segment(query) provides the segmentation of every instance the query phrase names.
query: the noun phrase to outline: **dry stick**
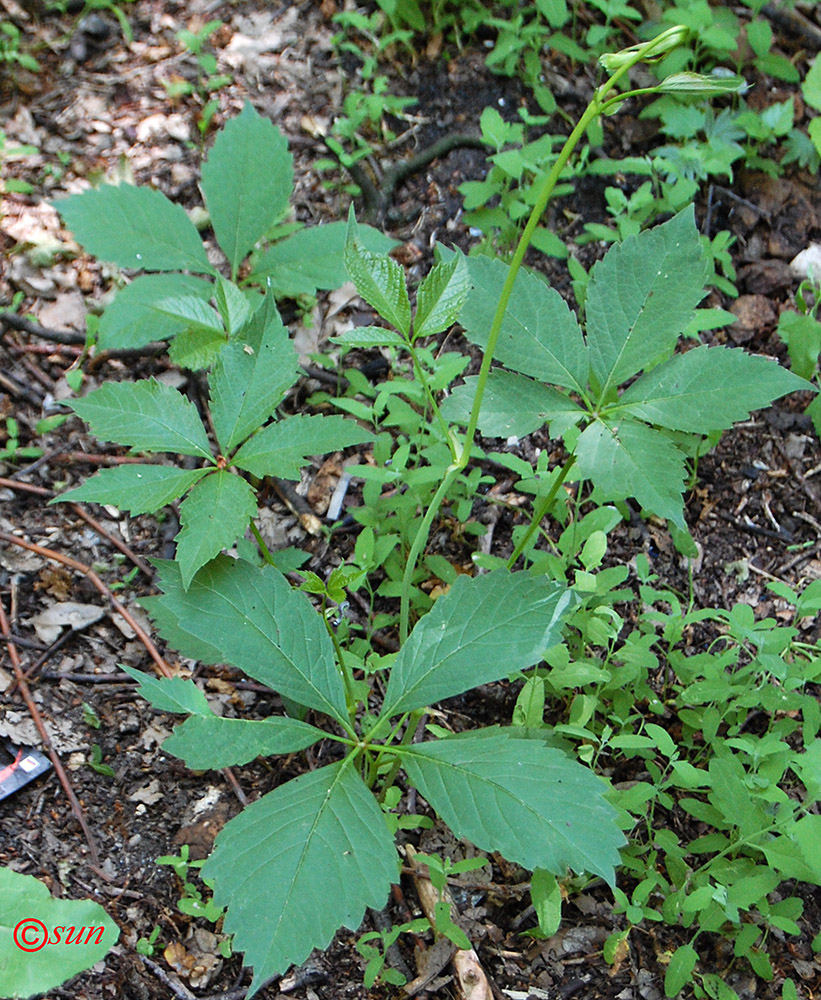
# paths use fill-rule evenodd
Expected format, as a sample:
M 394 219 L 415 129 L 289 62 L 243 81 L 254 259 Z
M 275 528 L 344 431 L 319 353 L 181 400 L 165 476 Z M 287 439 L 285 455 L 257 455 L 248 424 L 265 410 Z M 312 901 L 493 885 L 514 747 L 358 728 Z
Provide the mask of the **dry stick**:
M 99 856 L 95 841 L 87 824 L 84 814 L 52 743 L 39 711 L 32 697 L 30 689 L 25 679 L 16 647 L 11 639 L 11 633 L 3 602 L 0 600 L 0 631 L 7 642 L 8 654 L 14 670 L 16 681 L 31 716 L 40 735 L 43 745 L 51 760 L 56 773 L 86 839 L 92 865 L 99 870 Z
M 99 522 L 86 512 L 77 504 L 71 503 L 70 506 L 74 513 L 87 523 L 99 534 L 135 564 L 149 580 L 153 579 L 153 573 L 150 566 L 124 543 L 106 530 Z M 42 487 L 31 484 L 0 478 L 0 485 L 50 498 L 55 496 L 54 492 Z
M 131 614 L 115 597 L 106 585 L 91 568 L 76 560 L 55 551 L 24 540 L 6 532 L 0 531 L 0 541 L 26 548 L 45 558 L 54 560 L 84 574 L 101 595 L 108 599 L 113 608 L 127 623 L 144 646 L 154 662 L 160 674 L 167 679 L 174 676 L 149 636 Z M 221 770 L 241 804 L 245 806 L 248 801 L 231 770 L 223 767 Z
M 492 988 L 482 967 L 475 949 L 468 950 L 457 949 L 451 960 L 455 971 L 458 983 L 465 1000 L 494 1000 Z M 409 864 L 414 872 L 413 879 L 423 911 L 433 925 L 436 904 L 441 900 L 452 904 L 452 899 L 446 888 L 440 894 L 434 887 L 425 873 L 426 866 L 416 860 L 415 856 L 418 852 L 409 844 L 405 848 Z
M 114 609 L 128 624 L 145 647 L 160 673 L 163 677 L 170 678 L 174 675 L 160 654 L 150 637 L 126 608 L 120 603 L 101 579 L 91 568 L 76 560 L 55 551 L 25 540 L 6 532 L 0 531 L 0 541 L 26 548 L 45 558 L 61 563 L 85 575 L 99 593 L 108 600 Z
M 147 968 L 151 970 L 160 981 L 171 990 L 174 995 L 179 1000 L 195 1000 L 195 995 L 184 986 L 181 981 L 168 975 L 160 965 L 154 962 L 146 956 L 138 953 L 138 957 Z

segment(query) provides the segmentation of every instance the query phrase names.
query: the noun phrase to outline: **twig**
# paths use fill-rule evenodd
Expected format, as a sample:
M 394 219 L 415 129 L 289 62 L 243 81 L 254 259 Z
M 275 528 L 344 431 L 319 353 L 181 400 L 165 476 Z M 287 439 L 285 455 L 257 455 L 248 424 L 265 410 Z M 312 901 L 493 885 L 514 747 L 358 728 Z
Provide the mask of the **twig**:
M 79 332 L 58 330 L 44 327 L 37 323 L 15 313 L 6 311 L 0 314 L 0 323 L 7 327 L 52 341 L 58 344 L 83 346 L 87 340 L 85 334 Z
M 3 602 L 0 600 L 0 631 L 7 642 L 8 653 L 14 672 L 16 681 L 31 716 L 40 735 L 45 750 L 51 759 L 55 772 L 68 799 L 73 812 L 79 823 L 87 843 L 91 862 L 95 868 L 99 868 L 99 854 L 93 837 L 87 823 L 81 807 L 58 756 L 52 745 L 51 740 L 25 678 L 15 644 L 11 639 L 11 633 Z
M 87 523 L 100 535 L 127 557 L 149 580 L 153 579 L 153 572 L 150 566 L 124 543 L 109 532 L 95 519 L 77 504 L 71 503 L 70 506 L 74 513 Z M 21 490 L 41 496 L 51 498 L 55 496 L 53 491 L 31 484 L 0 478 L 0 486 Z
M 763 7 L 762 12 L 777 25 L 798 34 L 817 49 L 821 49 L 821 30 L 799 11 L 785 5 L 773 3 L 768 3 Z
M 138 957 L 143 963 L 165 986 L 169 988 L 178 1000 L 195 1000 L 195 995 L 190 991 L 179 981 L 171 977 L 164 971 L 160 965 L 154 962 L 146 956 L 138 953 Z
M 3 312 L 0 316 L 0 323 L 6 327 L 51 341 L 58 345 L 83 347 L 86 342 L 86 334 L 79 332 L 48 328 L 15 313 Z M 166 350 L 167 346 L 166 342 L 151 342 L 141 347 L 103 350 L 94 355 L 91 364 L 96 367 L 108 358 L 131 359 L 154 355 Z
M 388 206 L 397 187 L 410 176 L 423 169 L 436 159 L 444 156 L 456 148 L 474 148 L 488 150 L 487 145 L 477 136 L 458 134 L 451 134 L 435 142 L 407 160 L 403 161 L 388 169 L 377 186 L 359 162 L 349 165 L 341 164 L 361 190 L 364 206 L 364 215 L 367 220 L 378 225 L 384 221 Z M 329 150 L 337 157 L 335 150 L 328 146 Z
M 55 551 L 25 540 L 4 531 L 0 531 L 0 541 L 26 548 L 45 558 L 61 563 L 85 575 L 99 593 L 109 601 L 113 608 L 128 624 L 145 647 L 149 655 L 154 662 L 160 675 L 169 679 L 174 675 L 162 657 L 151 639 L 130 612 L 120 603 L 101 579 L 91 568 L 76 560 Z

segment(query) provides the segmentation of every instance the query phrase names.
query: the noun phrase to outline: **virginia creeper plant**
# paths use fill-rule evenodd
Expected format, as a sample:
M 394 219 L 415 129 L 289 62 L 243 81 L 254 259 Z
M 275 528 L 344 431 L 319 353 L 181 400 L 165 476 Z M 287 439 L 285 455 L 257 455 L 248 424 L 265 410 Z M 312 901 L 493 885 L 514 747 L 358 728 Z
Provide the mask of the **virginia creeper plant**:
M 608 786 L 589 769 L 594 749 L 659 750 L 671 763 L 656 785 L 661 806 L 673 773 L 715 792 L 747 777 L 746 758 L 709 766 L 706 779 L 679 767 L 661 726 L 646 726 L 640 742 L 618 741 L 592 693 L 572 700 L 568 724 L 557 733 L 543 726 L 545 698 L 602 678 L 605 666 L 578 673 L 599 646 L 606 662 L 643 663 L 660 641 L 651 627 L 624 643 L 616 610 L 627 567 L 600 569 L 607 539 L 628 497 L 684 534 L 684 462 L 748 412 L 809 383 L 773 363 L 732 349 L 703 347 L 672 354 L 703 295 L 707 271 L 691 208 L 611 249 L 587 279 L 583 325 L 545 281 L 522 268 L 524 256 L 562 170 L 591 123 L 630 96 L 665 92 L 728 93 L 739 84 L 679 72 L 655 87 L 619 93 L 618 84 L 638 61 L 671 51 L 687 34 L 677 26 L 645 44 L 602 58 L 610 77 L 601 85 L 544 179 L 510 264 L 443 251 L 411 303 L 402 270 L 371 231 L 354 222 L 307 231 L 386 322 L 338 337 L 342 348 L 383 346 L 408 359 L 414 382 L 404 391 L 425 440 L 406 482 L 432 490 L 421 518 L 412 518 L 401 574 L 398 652 L 372 668 L 367 649 L 355 651 L 343 616 L 332 611 L 377 563 L 378 523 L 365 528 L 351 564 L 294 589 L 255 527 L 256 487 L 264 476 L 296 478 L 310 455 L 372 440 L 355 420 L 334 416 L 278 416 L 277 409 L 296 378 L 296 359 L 273 299 L 288 283 L 276 277 L 301 233 L 255 257 L 254 247 L 284 211 L 291 182 L 281 137 L 249 107 L 220 134 L 203 169 L 203 192 L 231 280 L 218 273 L 184 213 L 155 192 L 115 187 L 71 198 L 60 206 L 81 243 L 122 266 L 160 272 L 134 280 L 140 292 L 121 292 L 107 335 L 119 344 L 175 336 L 172 357 L 209 368 L 210 420 L 179 392 L 155 381 L 105 385 L 71 404 L 98 435 L 142 453 L 187 455 L 196 461 L 191 469 L 151 463 L 106 470 L 64 497 L 114 504 L 134 513 L 157 510 L 183 495 L 176 559 L 157 563 L 161 594 L 143 601 L 162 637 L 181 654 L 206 663 L 230 663 L 281 695 L 287 714 L 254 721 L 216 715 L 194 680 L 158 679 L 124 666 L 156 709 L 188 716 L 163 746 L 197 771 L 247 763 L 259 756 L 296 753 L 323 741 L 322 765 L 274 789 L 226 824 L 201 874 L 214 889 L 214 907 L 227 907 L 224 928 L 253 969 L 252 995 L 269 978 L 328 944 L 338 927 L 358 928 L 367 907 L 382 907 L 400 871 L 394 839 L 399 791 L 411 784 L 456 835 L 533 870 L 532 891 L 542 933 L 555 928 L 568 869 L 614 882 L 621 849 L 639 867 L 622 831 L 634 825 L 635 814 L 610 804 Z M 417 565 L 445 501 L 469 502 L 482 477 L 468 472 L 477 428 L 489 436 L 525 435 L 545 423 L 564 440 L 568 457 L 560 468 L 517 468 L 536 498 L 533 514 L 507 561 L 488 555 L 481 576 L 456 575 L 426 615 L 410 620 Z M 420 722 L 428 706 L 513 674 L 524 681 L 513 724 L 455 734 Z M 543 516 L 558 511 L 560 486 L 573 478 L 591 483 L 596 509 L 564 530 L 553 563 L 534 548 Z M 458 321 L 484 353 L 479 373 L 441 399 L 468 361 L 434 360 L 424 341 Z M 741 829 L 716 848 L 719 856 L 766 851 L 761 836 L 807 836 L 808 816 L 763 831 L 758 812 L 754 837 Z M 684 871 L 668 837 L 668 870 L 682 907 L 665 911 L 671 921 L 686 909 L 690 889 L 720 884 L 720 866 Z M 762 650 L 739 611 L 740 633 L 772 672 L 803 658 L 795 638 Z M 692 943 L 671 962 L 668 996 L 693 976 Z M 631 923 L 644 919 L 655 883 L 636 901 L 616 895 Z M 240 266 L 251 252 L 251 279 L 273 279 L 268 294 L 240 284 Z M 639 671 L 631 675 L 637 703 L 648 691 L 666 709 Z M 348 411 L 363 418 L 378 409 L 348 399 Z M 307 264 L 299 289 L 321 287 Z M 253 559 L 242 537 L 248 528 L 260 546 Z M 681 699 L 695 697 L 683 663 Z M 578 558 L 581 565 L 570 587 L 563 570 Z M 103 212 L 124 221 L 114 232 L 103 225 Z M 755 903 L 764 914 L 770 877 Z M 245 559 L 220 554 L 238 542 Z M 693 729 L 713 722 L 683 715 Z M 675 614 L 666 653 L 674 655 Z M 522 554 L 531 569 L 512 572 Z M 745 956 L 760 953 L 747 938 Z

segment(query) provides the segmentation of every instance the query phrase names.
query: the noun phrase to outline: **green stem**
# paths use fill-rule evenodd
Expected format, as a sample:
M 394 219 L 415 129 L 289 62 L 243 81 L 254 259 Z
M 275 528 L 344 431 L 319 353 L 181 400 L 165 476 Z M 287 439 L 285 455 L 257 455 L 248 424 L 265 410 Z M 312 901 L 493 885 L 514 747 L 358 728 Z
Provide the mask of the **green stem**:
M 544 517 L 548 514 L 558 492 L 575 461 L 575 455 L 571 455 L 563 465 L 556 480 L 549 491 L 539 503 L 534 512 L 529 527 L 515 548 L 507 563 L 507 568 L 512 569 L 521 554 L 525 550 Z
M 259 548 L 265 562 L 271 565 L 276 566 L 275 562 L 254 521 L 252 519 L 250 523 L 250 528 Z
M 593 98 L 577 124 L 568 137 L 540 189 L 511 261 L 488 336 L 464 441 L 438 490 L 434 496 L 414 539 L 403 574 L 400 608 L 400 642 L 404 643 L 408 634 L 409 608 L 411 584 L 417 560 L 427 542 L 432 524 L 451 484 L 468 464 L 472 445 L 477 429 L 481 405 L 505 314 L 508 307 L 517 275 L 540 219 L 558 182 L 561 172 L 592 121 L 602 113 L 603 109 L 613 107 L 625 98 L 620 95 L 608 99 L 610 92 L 631 67 L 645 58 L 657 48 L 663 49 L 667 39 L 680 28 L 669 29 L 639 48 L 594 92 Z
M 447 424 L 437 404 L 425 373 L 419 361 L 414 348 L 409 342 L 406 346 L 412 358 L 415 374 L 422 385 L 429 404 L 438 422 L 444 438 L 449 447 L 454 461 L 458 458 L 456 446 Z
M 405 732 L 402 739 L 399 744 L 389 749 L 395 754 L 401 753 L 401 748 L 410 744 L 415 734 L 420 719 L 424 713 L 424 709 L 417 709 L 410 714 Z M 398 754 L 391 768 L 383 782 L 380 792 L 380 801 L 386 792 L 393 784 L 401 767 L 401 760 Z
M 407 560 L 403 575 L 400 605 L 400 641 L 403 645 L 407 638 L 409 629 L 409 618 L 410 596 L 413 576 L 418 558 L 421 551 L 427 542 L 432 524 L 449 489 L 464 467 L 457 462 L 449 467 L 445 476 L 436 492 L 415 536 Z
M 343 652 L 337 636 L 326 615 L 326 598 L 323 597 L 321 612 L 322 618 L 334 648 L 336 655 L 345 690 L 346 704 L 352 728 L 355 724 L 356 714 L 356 700 L 352 689 L 353 679 L 349 669 L 345 663 Z

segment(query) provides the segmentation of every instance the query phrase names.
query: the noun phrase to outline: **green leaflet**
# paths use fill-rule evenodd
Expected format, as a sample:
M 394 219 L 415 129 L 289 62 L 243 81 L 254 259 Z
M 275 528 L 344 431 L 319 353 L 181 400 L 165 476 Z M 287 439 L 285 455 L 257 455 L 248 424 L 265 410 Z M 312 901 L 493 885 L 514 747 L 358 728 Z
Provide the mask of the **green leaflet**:
M 214 274 L 197 231 L 180 205 L 175 204 L 155 189 L 122 184 L 118 186 L 107 185 L 53 203 L 77 240 L 88 253 L 127 269 L 154 271 L 186 270 L 204 274 Z
M 752 411 L 768 405 L 775 399 L 790 392 L 813 388 L 810 384 L 772 360 L 737 349 L 702 346 L 672 358 L 648 372 L 631 385 L 620 398 L 618 409 L 647 422 L 674 430 L 699 433 L 728 428 L 737 421 L 746 419 Z
M 245 764 L 257 757 L 297 752 L 315 743 L 326 735 L 323 731 L 296 719 L 285 717 L 271 717 L 261 720 L 232 719 L 209 715 L 193 715 L 175 729 L 171 737 L 164 741 L 163 750 L 184 760 L 187 767 L 196 770 L 220 769 L 224 767 Z
M 105 310 L 100 320 L 98 346 L 102 349 L 140 348 L 153 340 L 166 340 L 180 332 L 186 326 L 183 322 L 159 311 L 155 306 L 162 300 L 182 296 L 196 296 L 204 302 L 209 300 L 213 292 L 213 287 L 208 281 L 183 274 L 152 274 L 140 276 L 118 292 L 113 302 Z
M 338 221 L 301 230 L 265 250 L 259 257 L 249 280 L 264 286 L 269 278 L 274 294 L 279 297 L 297 297 L 303 294 L 313 294 L 318 289 L 333 289 L 341 287 L 349 278 L 343 260 L 347 229 L 347 222 Z M 387 254 L 397 243 L 369 225 L 357 224 L 356 233 L 357 242 L 366 250 L 375 254 Z
M 100 905 L 88 899 L 75 900 L 54 898 L 44 883 L 31 876 L 0 868 L 0 988 L 6 997 L 28 997 L 55 989 L 68 979 L 99 962 L 118 941 L 119 927 Z M 37 948 L 45 934 L 51 942 Z
M 348 273 L 360 296 L 401 333 L 407 338 L 410 334 L 411 312 L 403 270 L 399 264 L 390 257 L 374 253 L 361 246 L 357 237 L 357 226 L 351 206 L 344 252 L 344 262 Z
M 546 382 L 584 393 L 588 382 L 588 356 L 581 330 L 575 317 L 559 294 L 538 277 L 526 271 L 520 271 L 515 282 L 512 295 L 502 326 L 495 357 L 507 367 Z M 484 257 L 468 258 L 468 269 L 473 286 L 459 318 L 468 339 L 482 347 L 486 346 L 490 324 L 506 278 L 508 267 L 501 261 Z
M 260 567 L 221 555 L 201 569 L 186 590 L 177 562 L 161 563 L 163 595 L 144 602 L 151 615 L 161 609 L 157 619 L 161 634 L 165 637 L 164 622 L 168 623 L 178 639 L 181 631 L 195 636 L 197 641 L 219 651 L 221 659 L 238 667 L 250 676 L 297 703 L 313 708 L 336 719 L 348 730 L 350 725 L 342 680 L 335 663 L 332 644 L 319 616 L 305 594 L 294 590 L 279 571 L 270 566 Z
M 706 265 L 694 222 L 694 208 L 690 206 L 665 223 L 615 245 L 591 270 L 585 301 L 590 368 L 600 388 L 599 399 L 606 398 L 607 393 L 653 361 L 672 352 L 678 338 L 692 318 L 696 306 L 703 296 L 706 277 Z
M 196 330 L 188 328 L 178 333 L 170 344 L 168 351 L 169 359 L 175 366 L 195 371 L 207 368 L 214 364 L 227 341 L 226 335 L 223 330 L 215 330 L 207 331 L 202 329 Z
M 174 614 L 173 607 L 160 596 L 141 598 L 138 604 L 148 612 L 158 631 L 171 647 L 182 655 L 209 664 L 215 664 L 223 661 L 222 653 L 218 646 L 208 643 L 185 629 L 179 618 Z M 182 581 L 178 563 L 172 560 L 152 560 L 158 572 L 158 584 L 163 590 L 175 586 L 182 589 Z
M 228 121 L 217 137 L 207 159 L 202 165 L 202 189 L 217 240 L 230 263 L 232 278 L 236 275 L 239 265 L 254 245 L 286 211 L 293 184 L 292 158 L 288 151 L 286 140 L 268 119 L 262 118 L 247 101 L 240 115 Z
M 205 696 L 193 680 L 178 677 L 168 678 L 158 678 L 151 674 L 123 664 L 118 664 L 122 670 L 139 683 L 139 694 L 160 711 L 182 714 L 193 713 L 197 715 L 212 713 Z
M 176 558 L 179 563 L 184 586 L 188 586 L 197 570 L 244 534 L 250 520 L 258 512 L 255 492 L 246 480 L 226 470 L 211 473 L 196 485 L 180 506 L 180 521 L 182 529 L 177 536 Z
M 401 347 L 406 345 L 406 340 L 397 332 L 380 327 L 366 326 L 352 329 L 344 332 L 337 336 L 329 338 L 331 342 L 351 347 L 361 347 L 368 348 L 378 346 L 394 346 Z
M 218 274 L 214 296 L 217 304 L 217 308 L 230 337 L 235 336 L 250 320 L 254 311 L 262 306 L 263 296 L 258 294 L 254 291 L 244 292 L 235 284 Z
M 153 512 L 181 496 L 200 479 L 208 473 L 209 469 L 182 470 L 169 466 L 146 465 L 123 465 L 102 470 L 87 480 L 79 487 L 62 494 L 51 502 L 86 501 L 113 505 L 134 515 Z
M 525 574 L 511 574 L 502 569 L 474 578 L 460 576 L 447 593 L 438 599 L 433 609 L 421 619 L 401 649 L 392 667 L 381 715 L 385 718 L 428 705 L 526 668 L 538 661 L 545 650 L 559 641 L 561 625 L 577 603 L 576 596 L 561 583 L 534 579 Z
M 423 281 L 418 290 L 413 335 L 414 339 L 432 335 L 444 330 L 457 321 L 470 289 L 470 281 L 465 258 L 460 253 L 449 261 L 436 264 Z
M 203 299 L 195 295 L 178 295 L 159 300 L 153 305 L 153 309 L 161 314 L 179 323 L 180 328 L 208 334 L 218 334 L 225 338 L 225 332 L 222 320 L 218 313 Z
M 549 386 L 522 375 L 494 368 L 489 374 L 480 412 L 478 427 L 483 435 L 491 437 L 524 437 L 560 414 L 575 415 L 578 422 L 583 419 L 586 412 L 565 394 Z M 467 425 L 475 393 L 477 376 L 469 376 L 451 392 L 441 407 L 446 420 Z
M 563 876 L 568 867 L 578 872 L 587 871 L 600 875 L 612 886 L 615 882 L 615 866 L 620 862 L 618 850 L 626 841 L 615 822 L 616 811 L 605 799 L 606 787 L 594 774 L 561 751 L 534 741 L 493 735 L 485 737 L 473 735 L 413 745 L 402 751 L 402 762 L 409 779 L 457 836 L 471 840 L 480 850 L 495 851 L 529 869 L 542 868 Z
M 322 454 L 342 448 L 372 440 L 373 435 L 359 427 L 354 421 L 340 416 L 312 416 L 296 415 L 269 425 L 258 432 L 243 445 L 233 458 L 233 463 L 259 477 L 271 475 L 294 480 L 299 479 L 299 470 L 309 455 Z
M 325 948 L 340 925 L 356 930 L 367 907 L 384 907 L 391 884 L 399 879 L 396 851 L 379 807 L 349 759 L 302 775 L 269 793 L 231 820 L 217 837 L 215 849 L 201 871 L 204 878 L 214 880 L 214 902 L 228 908 L 223 930 L 234 935 L 234 944 L 254 971 L 249 997 L 253 995 L 267 978 L 306 958 L 313 948 Z
M 644 509 L 671 520 L 684 531 L 686 526 L 683 515 L 684 456 L 665 435 L 631 419 L 619 421 L 598 420 L 590 424 L 579 437 L 576 449 L 576 470 L 579 475 L 590 480 L 603 491 L 607 499 L 623 499 L 633 496 Z
M 208 439 L 195 407 L 175 389 L 151 379 L 133 383 L 107 383 L 82 398 L 68 403 L 75 412 L 90 425 L 94 434 L 103 440 L 118 442 L 138 451 L 171 452 L 196 456 L 212 460 Z
M 672 955 L 665 974 L 664 988 L 666 996 L 671 998 L 677 996 L 684 987 L 690 980 L 699 955 L 691 945 L 687 944 L 678 947 Z
M 297 354 L 276 309 L 273 297 L 270 292 L 246 328 L 240 331 L 221 351 L 209 381 L 212 419 L 221 450 L 226 455 L 271 417 L 287 391 L 297 378 Z

